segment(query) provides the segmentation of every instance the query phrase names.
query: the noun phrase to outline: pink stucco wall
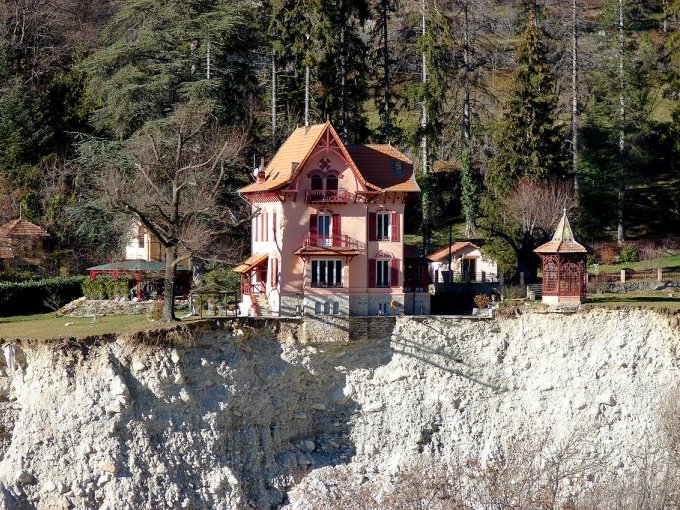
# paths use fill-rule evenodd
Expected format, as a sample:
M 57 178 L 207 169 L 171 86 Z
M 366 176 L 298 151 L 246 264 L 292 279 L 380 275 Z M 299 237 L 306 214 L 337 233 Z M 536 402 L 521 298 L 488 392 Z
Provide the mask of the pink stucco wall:
M 320 160 L 327 157 L 326 173 L 333 171 L 339 178 L 338 187 L 353 193 L 367 190 L 342 157 L 332 153 L 324 153 L 311 159 L 300 172 L 298 179 L 289 185 L 288 189 L 297 189 L 297 196 L 288 193 L 286 201 L 282 202 L 276 200 L 266 201 L 255 199 L 252 211 L 258 215 L 253 221 L 252 253 L 268 253 L 270 262 L 267 285 L 270 305 L 273 310 L 278 308 L 278 291 L 272 285 L 271 259 L 279 258 L 279 282 L 281 294 L 294 296 L 301 293 L 330 294 L 338 293 L 361 294 L 403 294 L 403 269 L 404 193 L 387 193 L 380 203 L 357 203 L 318 205 L 305 205 L 305 191 L 311 189 L 311 174 L 320 168 Z M 367 249 L 363 254 L 353 257 L 349 263 L 344 265 L 343 281 L 344 289 L 311 288 L 311 264 L 308 260 L 306 271 L 303 258 L 293 253 L 303 245 L 304 238 L 310 231 L 310 215 L 325 212 L 341 215 L 341 234 L 349 236 L 365 244 Z M 398 287 L 386 288 L 368 288 L 369 260 L 375 257 L 378 251 L 388 252 L 399 261 L 399 278 Z M 369 212 L 377 212 L 383 210 L 399 212 L 399 241 L 368 241 Z M 266 218 L 267 240 L 262 240 L 262 223 Z M 337 258 L 346 262 L 345 257 L 332 255 L 324 258 Z M 276 213 L 276 224 L 272 223 Z

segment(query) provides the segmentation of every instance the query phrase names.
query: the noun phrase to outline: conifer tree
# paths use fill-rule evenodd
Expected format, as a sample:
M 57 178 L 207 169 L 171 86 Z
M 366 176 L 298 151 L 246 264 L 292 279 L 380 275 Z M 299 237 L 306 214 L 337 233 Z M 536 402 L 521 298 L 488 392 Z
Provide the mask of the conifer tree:
M 556 81 L 547 58 L 546 35 L 539 23 L 540 7 L 535 0 L 523 2 L 524 19 L 528 21 L 522 33 L 516 53 L 516 61 L 517 67 L 513 75 L 511 95 L 498 128 L 497 136 L 498 152 L 495 158 L 489 181 L 492 192 L 500 196 L 522 177 L 542 180 L 563 175 L 564 169 L 564 157 L 561 145 L 561 136 L 556 117 L 558 102 L 556 91 Z

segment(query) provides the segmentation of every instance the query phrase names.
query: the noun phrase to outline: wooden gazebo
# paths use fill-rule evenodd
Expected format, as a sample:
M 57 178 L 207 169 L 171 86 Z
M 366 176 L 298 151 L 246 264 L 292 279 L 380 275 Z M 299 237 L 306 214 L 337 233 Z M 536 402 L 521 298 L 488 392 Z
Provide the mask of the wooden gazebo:
M 593 252 L 590 248 L 576 241 L 565 210 L 563 216 L 551 241 L 544 244 L 534 250 L 541 258 L 543 267 L 542 301 L 547 304 L 555 304 L 567 302 L 580 303 L 585 300 L 587 288 L 587 255 Z

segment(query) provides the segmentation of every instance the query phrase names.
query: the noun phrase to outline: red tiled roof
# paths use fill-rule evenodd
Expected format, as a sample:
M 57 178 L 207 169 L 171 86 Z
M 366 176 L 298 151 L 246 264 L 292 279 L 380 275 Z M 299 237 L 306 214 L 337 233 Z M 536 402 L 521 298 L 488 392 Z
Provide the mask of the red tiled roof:
M 427 256 L 428 259 L 435 262 L 443 260 L 449 256 L 449 251 L 453 255 L 467 247 L 471 247 L 474 249 L 480 249 L 478 246 L 470 242 L 464 241 L 466 242 L 456 242 L 451 245 L 438 250 Z
M 17 219 L 0 226 L 0 236 L 7 237 L 17 237 L 21 236 L 40 237 L 49 237 L 49 234 L 42 228 L 28 221 L 21 219 Z
M 331 138 L 348 161 L 350 167 L 356 171 L 359 179 L 367 188 L 379 191 L 394 191 L 419 192 L 420 190 L 415 180 L 412 163 L 406 156 L 390 145 L 364 145 L 344 146 L 330 122 L 295 129 L 279 149 L 265 170 L 265 181 L 249 184 L 240 190 L 241 193 L 249 193 L 279 190 L 293 181 L 325 134 Z
M 347 150 L 366 180 L 385 191 L 419 192 L 420 189 L 416 183 L 412 161 L 394 147 L 388 144 L 377 145 L 373 144 L 365 145 L 348 145 Z

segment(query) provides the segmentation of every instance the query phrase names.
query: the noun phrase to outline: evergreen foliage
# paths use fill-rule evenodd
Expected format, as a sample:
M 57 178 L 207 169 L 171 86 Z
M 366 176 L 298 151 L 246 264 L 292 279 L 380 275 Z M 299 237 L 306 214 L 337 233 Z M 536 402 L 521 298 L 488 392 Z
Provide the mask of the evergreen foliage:
M 563 175 L 565 170 L 565 157 L 562 145 L 562 135 L 557 119 L 558 98 L 556 92 L 556 81 L 548 59 L 547 37 L 539 23 L 540 8 L 535 0 L 523 2 L 522 19 L 526 19 L 526 25 L 522 33 L 516 52 L 516 67 L 511 88 L 511 95 L 497 130 L 497 151 L 488 183 L 493 194 L 501 195 L 522 177 L 543 180 Z

